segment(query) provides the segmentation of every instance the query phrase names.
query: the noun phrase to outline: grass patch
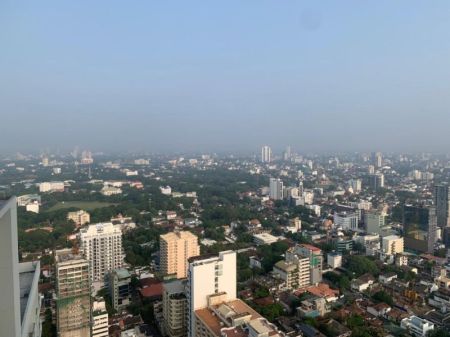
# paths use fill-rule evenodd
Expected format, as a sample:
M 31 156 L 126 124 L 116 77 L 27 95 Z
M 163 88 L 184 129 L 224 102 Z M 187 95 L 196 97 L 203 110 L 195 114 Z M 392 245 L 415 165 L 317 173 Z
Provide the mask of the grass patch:
M 96 209 L 106 207 L 117 205 L 118 204 L 113 203 L 94 201 L 67 201 L 63 202 L 59 202 L 55 205 L 48 209 L 49 212 L 63 209 L 72 208 L 77 208 L 82 209 L 87 211 Z

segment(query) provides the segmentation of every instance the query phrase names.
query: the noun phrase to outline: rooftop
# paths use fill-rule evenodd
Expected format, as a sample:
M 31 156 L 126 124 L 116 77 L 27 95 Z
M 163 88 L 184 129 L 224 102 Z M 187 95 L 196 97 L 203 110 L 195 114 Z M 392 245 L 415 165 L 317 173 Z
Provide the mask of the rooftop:
M 300 246 L 308 249 L 315 252 L 321 252 L 321 249 L 317 247 L 310 244 L 301 244 Z
M 56 251 L 55 258 L 56 262 L 61 262 L 74 261 L 79 260 L 86 261 L 82 256 L 73 252 L 72 249 L 62 249 Z
M 217 336 L 221 335 L 221 330 L 224 326 L 220 318 L 212 310 L 208 308 L 204 308 L 195 311 L 196 316 L 204 322 Z M 241 300 L 237 299 L 224 303 L 228 308 L 232 310 L 235 316 L 239 316 L 243 314 L 251 315 L 251 320 L 263 317 Z M 230 333 L 234 336 L 241 336 L 240 332 L 236 331 L 236 334 L 233 334 L 233 330 L 243 330 L 239 329 L 230 329 Z M 221 306 L 223 306 L 223 303 L 219 306 L 212 307 L 217 309 Z
M 117 275 L 119 279 L 123 279 L 131 277 L 131 275 L 129 271 L 127 269 L 123 268 L 117 268 L 119 269 L 115 269 L 114 271 Z
M 296 270 L 297 268 L 296 264 L 287 262 L 283 260 L 279 261 L 275 264 L 275 267 L 284 271 L 287 272 Z

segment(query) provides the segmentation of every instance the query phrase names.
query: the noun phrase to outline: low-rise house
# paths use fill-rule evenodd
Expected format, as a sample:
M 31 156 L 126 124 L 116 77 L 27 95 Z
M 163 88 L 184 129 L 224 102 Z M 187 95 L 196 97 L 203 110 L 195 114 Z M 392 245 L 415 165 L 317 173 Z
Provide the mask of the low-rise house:
M 375 282 L 375 278 L 371 275 L 369 274 L 365 274 L 360 277 L 351 281 L 351 289 L 355 291 L 362 292 L 369 289 Z
M 440 289 L 437 291 L 433 292 L 428 300 L 429 305 L 440 310 L 446 310 L 450 309 L 450 290 L 446 289 Z
M 394 307 L 386 314 L 386 317 L 388 320 L 397 324 L 401 324 L 400 323 L 403 319 L 408 317 L 408 314 L 404 311 L 401 310 Z
M 392 272 L 390 273 L 388 273 L 380 275 L 378 281 L 383 284 L 391 283 L 392 281 L 398 277 L 396 273 Z
M 339 297 L 339 290 L 331 289 L 328 284 L 324 283 L 319 283 L 319 284 L 305 288 L 302 289 L 295 293 L 299 296 L 302 295 L 300 294 L 306 292 L 312 295 L 322 298 L 324 298 L 328 303 L 337 301 Z
M 333 319 L 330 319 L 324 324 L 328 327 L 329 331 L 333 331 L 334 332 L 333 336 L 338 337 L 347 337 L 351 336 L 352 332 L 351 330 L 342 324 L 337 321 Z
M 404 318 L 401 322 L 401 327 L 405 329 L 411 334 L 416 337 L 426 337 L 428 333 L 434 329 L 434 324 L 431 322 L 414 315 L 407 318 Z
M 250 256 L 249 259 L 249 264 L 250 268 L 257 268 L 262 269 L 262 259 L 258 256 Z
M 367 308 L 367 312 L 377 317 L 387 318 L 387 314 L 391 311 L 391 307 L 385 303 L 377 303 L 379 304 L 368 306 Z
M 440 272 L 440 275 L 435 278 L 435 282 L 439 288 L 448 289 L 450 288 L 450 279 L 448 276 L 447 278 L 447 273 L 446 269 L 442 269 Z
M 319 297 L 311 295 L 309 298 L 302 301 L 300 307 L 297 308 L 297 313 L 299 317 L 303 318 L 307 317 L 312 318 L 323 316 L 330 311 L 329 305 L 324 298 Z
M 309 325 L 305 324 L 301 324 L 297 326 L 299 327 L 298 328 L 304 337 L 327 337 L 315 328 Z
M 101 189 L 100 193 L 104 195 L 105 196 L 110 196 L 120 194 L 122 193 L 122 189 L 117 187 L 109 186 L 105 186 Z
M 436 325 L 434 326 L 436 327 L 443 328 L 449 331 L 450 327 L 450 314 L 449 312 L 445 312 L 438 310 L 432 310 L 423 315 L 424 316 L 422 317 Z

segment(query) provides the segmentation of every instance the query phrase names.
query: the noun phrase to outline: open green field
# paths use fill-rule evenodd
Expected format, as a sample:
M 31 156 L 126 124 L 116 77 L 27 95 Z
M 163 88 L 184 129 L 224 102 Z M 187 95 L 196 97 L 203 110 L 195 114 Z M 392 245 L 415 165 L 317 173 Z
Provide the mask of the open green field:
M 79 208 L 85 210 L 92 210 L 105 207 L 117 205 L 113 203 L 94 201 L 67 201 L 65 202 L 59 202 L 55 205 L 51 207 L 48 211 L 54 211 L 62 209 L 71 208 Z

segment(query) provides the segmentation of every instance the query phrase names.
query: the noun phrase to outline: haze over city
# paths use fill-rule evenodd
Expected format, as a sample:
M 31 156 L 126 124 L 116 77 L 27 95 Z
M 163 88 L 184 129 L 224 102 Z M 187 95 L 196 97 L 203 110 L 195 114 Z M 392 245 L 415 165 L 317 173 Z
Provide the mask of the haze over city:
M 7 2 L 0 3 L 0 108 L 2 120 L 0 150 L 6 153 L 52 149 L 72 149 L 76 144 L 97 151 L 215 151 L 258 152 L 260 145 L 266 143 L 279 150 L 289 144 L 299 151 L 418 151 L 445 152 L 450 139 L 448 114 L 450 85 L 450 3 L 446 1 L 376 1 L 368 3 L 359 1 L 237 1 L 215 2 L 189 1 L 157 1 L 125 3 L 116 1 L 38 2 Z
M 0 337 L 450 337 L 450 1 L 386 0 L 369 1 L 351 0 L 105 1 L 0 1 Z

